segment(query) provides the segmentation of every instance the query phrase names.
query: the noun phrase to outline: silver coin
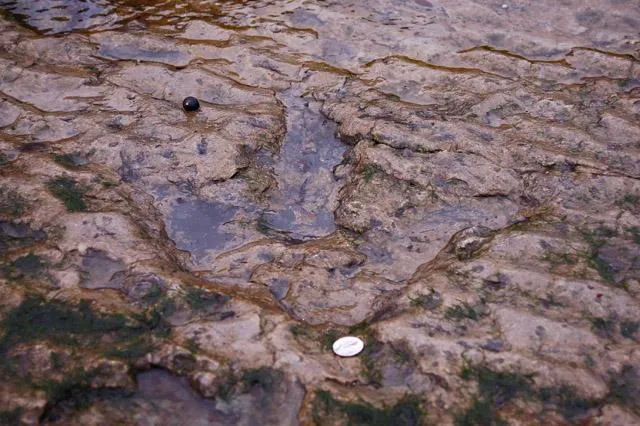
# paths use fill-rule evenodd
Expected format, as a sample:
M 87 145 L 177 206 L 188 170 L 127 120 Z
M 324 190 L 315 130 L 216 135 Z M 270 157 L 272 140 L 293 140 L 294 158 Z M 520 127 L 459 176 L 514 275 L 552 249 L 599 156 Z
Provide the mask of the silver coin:
M 351 336 L 346 336 L 340 338 L 334 342 L 332 346 L 334 353 L 342 357 L 349 357 L 354 356 L 358 354 L 363 350 L 364 346 L 363 340 L 357 337 Z

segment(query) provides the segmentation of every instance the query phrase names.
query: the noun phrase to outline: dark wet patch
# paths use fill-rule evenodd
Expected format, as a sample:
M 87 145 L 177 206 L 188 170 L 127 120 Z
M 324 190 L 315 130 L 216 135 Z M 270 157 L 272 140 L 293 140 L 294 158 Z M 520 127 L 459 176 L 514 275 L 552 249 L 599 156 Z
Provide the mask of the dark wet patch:
M 32 230 L 29 223 L 18 223 L 10 221 L 0 221 L 0 252 L 4 252 L 10 249 L 13 249 L 27 247 L 33 245 L 46 239 L 46 235 L 44 231 L 40 230 Z
M 21 152 L 29 153 L 30 152 L 40 152 L 48 150 L 49 146 L 48 144 L 41 142 L 29 142 L 27 143 L 21 144 L 19 148 Z
M 626 288 L 628 279 L 637 276 L 640 271 L 640 259 L 637 248 L 623 239 L 624 235 L 619 235 L 615 229 L 609 228 L 600 224 L 593 229 L 581 230 L 582 238 L 589 244 L 589 249 L 582 254 L 586 261 L 588 266 L 597 272 L 604 281 L 619 287 Z M 631 231 L 631 237 L 635 238 L 632 228 Z
M 120 288 L 120 283 L 116 280 L 112 280 L 115 274 L 126 269 L 126 265 L 119 259 L 111 259 L 104 251 L 90 249 L 83 257 L 81 268 L 84 275 L 82 285 L 86 288 L 94 289 L 105 288 Z
M 165 419 L 179 413 L 179 424 L 223 424 L 227 425 L 248 424 L 288 424 L 296 418 L 303 394 L 303 389 L 286 381 L 282 372 L 266 367 L 243 371 L 238 376 L 229 371 L 226 375 L 221 374 L 216 383 L 215 399 L 205 399 L 195 392 L 185 378 L 172 375 L 165 370 L 153 369 L 137 375 L 138 390 L 131 400 L 115 402 L 129 406 L 152 406 L 155 413 L 159 413 L 161 418 Z
M 403 342 L 397 342 L 393 344 L 378 345 L 378 349 L 376 353 L 371 355 L 369 362 L 375 365 L 375 370 L 379 376 L 378 380 L 380 385 L 385 388 L 396 388 L 401 387 L 410 388 L 411 382 L 424 381 L 431 381 L 428 377 L 424 376 L 420 373 L 415 360 L 407 344 Z
M 417 4 L 424 7 L 431 8 L 433 7 L 433 4 L 428 0 L 414 0 L 416 4 Z
M 287 109 L 287 134 L 278 154 L 270 158 L 265 156 L 262 160 L 268 168 L 272 166 L 278 182 L 277 189 L 270 194 L 270 208 L 263 216 L 266 227 L 279 231 L 289 233 L 292 238 L 298 239 L 328 235 L 336 229 L 332 210 L 328 204 L 330 194 L 341 185 L 333 175 L 333 168 L 342 162 L 346 148 L 335 136 L 336 124 L 325 119 L 321 113 L 319 104 L 296 96 L 292 93 L 286 93 L 279 96 Z
M 590 8 L 586 8 L 576 12 L 575 15 L 576 20 L 583 26 L 590 26 L 601 22 L 602 18 L 604 14 L 602 11 Z
M 222 413 L 217 411 L 215 401 L 205 399 L 198 395 L 191 387 L 185 378 L 174 376 L 164 370 L 157 369 L 153 369 L 137 375 L 138 393 L 137 391 L 136 399 L 146 400 L 158 405 L 158 408 L 169 414 L 166 410 L 167 406 L 171 406 L 180 413 L 181 421 L 186 422 L 183 424 L 196 424 L 202 422 L 206 424 L 210 424 L 220 419 Z
M 290 17 L 292 23 L 302 26 L 322 26 L 326 24 L 316 15 L 312 12 L 303 8 L 296 8 L 293 12 Z
M 0 7 L 7 15 L 25 27 L 45 33 L 56 33 L 89 28 L 99 22 L 104 21 L 104 16 L 111 8 L 107 2 L 103 0 L 74 1 L 58 0 L 50 0 L 46 2 L 23 0 L 0 0 Z
M 5 18 L 18 22 L 22 26 L 41 33 L 50 34 L 57 34 L 75 31 L 102 30 L 120 28 L 137 20 L 150 23 L 156 23 L 160 20 L 170 20 L 175 23 L 176 19 L 169 19 L 166 15 L 167 9 L 178 9 L 181 5 L 177 2 L 168 2 L 159 8 L 148 2 L 132 0 L 52 0 L 42 1 L 20 0 L 0 0 L 0 11 Z M 194 18 L 197 10 L 208 11 L 203 16 L 212 17 L 218 15 L 219 11 L 216 7 L 201 8 L 194 4 L 192 13 L 186 13 L 186 17 Z M 181 8 L 182 13 L 187 12 Z
M 358 247 L 358 250 L 367 257 L 368 261 L 378 264 L 384 263 L 387 264 L 392 264 L 393 260 L 392 254 L 389 250 L 384 247 L 380 247 L 373 243 L 365 242 Z
M 622 321 L 620 324 L 620 332 L 623 337 L 634 340 L 637 333 L 640 329 L 640 321 Z
M 268 286 L 269 284 L 269 289 L 273 296 L 279 301 L 285 298 L 289 290 L 290 286 L 289 281 L 283 278 L 274 278 L 269 281 Z
M 168 219 L 168 232 L 170 237 L 179 249 L 189 251 L 196 262 L 201 261 L 211 253 L 217 253 L 228 247 L 229 243 L 233 241 L 235 235 L 224 230 L 224 225 L 233 219 L 239 209 L 233 206 L 215 202 L 209 202 L 193 199 L 176 203 Z
M 482 345 L 483 350 L 484 349 L 493 352 L 499 352 L 504 348 L 505 344 L 504 340 L 500 339 L 490 339 Z
M 204 138 L 198 143 L 197 147 L 197 151 L 199 155 L 206 155 L 208 150 L 208 143 L 206 139 Z
M 121 165 L 117 171 L 120 176 L 124 182 L 129 183 L 137 181 L 142 176 L 139 170 L 145 162 L 144 154 L 139 154 L 135 156 L 131 153 L 128 153 L 124 151 L 120 152 Z

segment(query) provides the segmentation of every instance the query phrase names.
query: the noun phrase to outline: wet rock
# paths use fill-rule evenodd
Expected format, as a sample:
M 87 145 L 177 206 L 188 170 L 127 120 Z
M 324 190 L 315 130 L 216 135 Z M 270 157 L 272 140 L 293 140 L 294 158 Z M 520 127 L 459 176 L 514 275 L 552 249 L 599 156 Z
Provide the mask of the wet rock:
M 14 125 L 10 127 L 8 134 L 24 136 L 29 135 L 29 139 L 35 143 L 40 143 L 47 146 L 43 143 L 58 142 L 77 136 L 80 132 L 72 119 L 64 119 L 49 117 L 42 117 L 29 114 L 24 114 Z
M 576 327 L 567 327 L 562 324 L 542 318 L 506 309 L 501 309 L 496 314 L 505 340 L 515 349 L 523 351 L 543 353 L 550 358 L 567 361 L 572 360 L 576 361 L 582 358 L 578 354 L 585 351 L 596 351 L 603 346 L 596 337 L 589 331 Z
M 179 94 L 192 93 L 194 97 L 215 105 L 235 105 L 242 104 L 247 105 L 264 103 L 275 107 L 275 100 L 267 91 L 258 89 L 252 90 L 246 88 L 229 85 L 225 79 L 200 71 L 192 71 L 188 70 L 175 72 L 169 71 L 162 67 L 151 65 L 124 66 L 117 74 L 108 77 L 113 83 L 146 95 L 159 99 L 169 100 L 178 103 L 184 99 Z M 208 82 L 204 85 L 204 81 Z
M 280 301 L 285 298 L 289 290 L 289 285 L 288 280 L 284 279 L 273 278 L 269 284 L 269 289 L 275 298 Z
M 604 280 L 618 284 L 622 282 L 628 277 L 636 276 L 640 271 L 640 250 L 636 250 L 633 246 L 616 247 L 607 245 L 598 249 L 592 256 L 590 260 L 591 265 L 599 274 Z
M 62 76 L 53 74 L 22 70 L 6 60 L 0 60 L 0 70 L 3 76 L 0 80 L 0 90 L 12 97 L 47 112 L 69 112 L 87 109 L 89 104 L 78 99 L 96 97 L 103 93 L 103 89 L 86 86 L 82 78 Z
M 169 221 L 169 235 L 176 241 L 179 248 L 189 251 L 197 262 L 207 256 L 210 251 L 218 251 L 225 248 L 229 248 L 229 243 L 234 240 L 233 234 L 224 231 L 224 225 L 232 221 L 237 212 L 237 208 L 220 203 L 209 203 L 197 200 L 186 200 L 175 206 Z M 201 220 L 194 221 L 196 217 Z
M 99 46 L 98 53 L 101 56 L 112 59 L 125 59 L 146 62 L 156 62 L 163 63 L 177 67 L 185 67 L 192 60 L 192 56 L 183 49 L 178 48 L 174 43 L 167 39 L 122 33 L 117 33 L 105 32 L 92 35 L 91 40 Z
M 82 264 L 82 269 L 86 276 L 82 286 L 93 289 L 106 288 L 119 288 L 118 284 L 112 280 L 113 276 L 125 268 L 125 264 L 120 260 L 111 259 L 106 253 L 98 250 L 89 249 L 83 257 Z
M 0 393 L 1 416 L 33 424 L 42 419 L 70 425 L 148 423 L 258 424 L 417 422 L 426 406 L 426 423 L 460 423 L 481 411 L 497 423 L 632 423 L 636 421 L 638 297 L 639 183 L 638 141 L 637 9 L 621 1 L 608 5 L 545 2 L 505 7 L 456 0 L 446 2 L 373 0 L 364 4 L 332 2 L 166 2 L 141 9 L 135 1 L 5 2 L 0 20 L 0 301 L 2 373 L 11 366 L 37 372 L 48 385 L 6 377 Z M 39 331 L 36 321 L 13 322 L 38 292 L 38 316 L 64 304 L 64 324 L 106 330 L 79 351 L 76 332 L 48 334 L 8 347 L 7 339 Z M 349 333 L 367 338 L 367 349 L 358 358 L 337 360 L 323 343 Z M 57 190 L 81 189 L 83 211 L 68 212 Z M 207 104 L 198 114 L 175 113 L 187 94 Z M 91 379 L 74 365 L 98 367 L 101 373 Z M 65 397 L 55 398 L 40 390 L 53 386 Z M 128 371 L 138 371 L 138 389 L 134 392 Z M 51 186 L 62 176 L 74 185 Z
M 45 240 L 46 236 L 45 232 L 42 230 L 33 230 L 29 223 L 18 223 L 7 221 L 0 221 L 0 248 L 7 250 L 10 248 L 16 248 L 27 247 Z
M 505 342 L 501 339 L 490 339 L 482 346 L 484 350 L 485 349 L 492 352 L 499 352 L 504 348 Z

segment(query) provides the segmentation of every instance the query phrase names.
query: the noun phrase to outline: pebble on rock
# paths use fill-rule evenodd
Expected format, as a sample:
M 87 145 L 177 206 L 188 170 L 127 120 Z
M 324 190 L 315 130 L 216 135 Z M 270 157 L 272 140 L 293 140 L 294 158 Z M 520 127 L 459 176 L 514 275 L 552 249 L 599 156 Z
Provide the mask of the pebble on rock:
M 190 96 L 186 97 L 183 101 L 183 109 L 188 112 L 198 111 L 199 107 L 200 107 L 198 99 L 194 97 Z

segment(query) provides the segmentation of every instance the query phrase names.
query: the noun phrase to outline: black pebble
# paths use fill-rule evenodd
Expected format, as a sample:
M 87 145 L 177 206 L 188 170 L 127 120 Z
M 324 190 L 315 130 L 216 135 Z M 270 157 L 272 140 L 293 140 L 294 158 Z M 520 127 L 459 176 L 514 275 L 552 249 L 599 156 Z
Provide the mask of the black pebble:
M 196 111 L 199 109 L 200 105 L 199 106 L 199 101 L 194 97 L 188 96 L 190 97 L 186 97 L 183 101 L 183 109 L 186 111 L 191 112 Z

